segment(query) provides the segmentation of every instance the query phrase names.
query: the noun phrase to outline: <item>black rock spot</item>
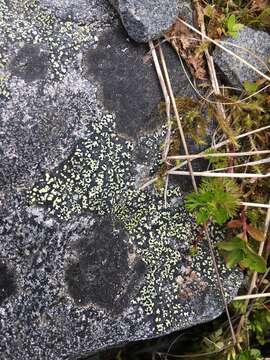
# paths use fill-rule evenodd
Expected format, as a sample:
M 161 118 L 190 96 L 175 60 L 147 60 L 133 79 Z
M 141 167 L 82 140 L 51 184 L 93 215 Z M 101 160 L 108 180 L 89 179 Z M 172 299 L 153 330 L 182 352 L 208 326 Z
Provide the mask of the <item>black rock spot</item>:
M 145 264 L 140 260 L 133 261 L 132 265 L 129 264 L 129 247 L 127 241 L 127 236 L 122 227 L 118 224 L 114 224 L 108 216 L 100 220 L 96 221 L 95 225 L 91 228 L 87 237 L 81 238 L 75 246 L 78 254 L 79 261 L 71 263 L 66 270 L 65 278 L 67 283 L 69 292 L 76 304 L 81 305 L 93 304 L 105 309 L 110 312 L 114 313 L 118 313 L 128 306 L 130 300 L 139 286 L 142 278 L 146 270 Z
M 150 58 L 146 61 L 149 48 L 143 44 L 138 44 L 127 38 L 126 31 L 119 27 L 105 34 L 100 40 L 98 47 L 90 50 L 85 53 L 84 60 L 84 64 L 86 71 L 86 75 L 93 77 L 101 84 L 103 93 L 103 101 L 108 110 L 116 113 L 116 128 L 118 133 L 125 134 L 130 137 L 135 138 L 142 132 L 155 130 L 163 120 L 157 115 L 158 104 L 163 101 L 163 97 L 157 77 L 155 69 Z M 190 91 L 185 75 L 181 71 L 178 58 L 170 48 L 165 45 L 164 49 L 166 56 L 167 64 L 174 88 L 181 90 L 183 96 L 187 96 Z
M 35 80 L 44 78 L 47 72 L 48 66 L 48 56 L 45 52 L 40 50 L 40 49 L 37 45 L 25 44 L 19 51 L 12 61 L 10 67 L 11 73 L 23 79 L 27 82 L 30 82 Z
M 7 265 L 0 261 L 0 306 L 3 301 L 14 293 L 15 293 L 16 288 L 14 275 L 11 270 L 8 269 Z

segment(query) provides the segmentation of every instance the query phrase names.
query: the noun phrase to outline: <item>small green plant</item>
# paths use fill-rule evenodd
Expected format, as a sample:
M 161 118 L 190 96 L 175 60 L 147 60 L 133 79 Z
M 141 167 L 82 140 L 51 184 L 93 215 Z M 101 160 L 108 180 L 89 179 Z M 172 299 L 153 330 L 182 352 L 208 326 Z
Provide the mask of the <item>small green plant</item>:
M 259 87 L 257 83 L 255 82 L 252 83 L 247 81 L 244 81 L 243 84 L 243 86 L 245 90 L 248 94 L 252 94 L 256 92 L 257 90 L 258 92 Z
M 256 254 L 246 241 L 243 240 L 238 237 L 235 237 L 229 241 L 225 241 L 218 244 L 218 248 L 225 251 L 225 255 L 227 266 L 230 268 L 238 264 L 243 268 L 249 269 L 253 271 L 262 272 L 266 272 L 266 266 L 265 262 L 262 257 Z
M 255 334 L 256 338 L 260 345 L 264 345 L 265 343 L 270 342 L 270 312 L 268 308 L 264 308 L 260 309 L 260 308 L 254 311 L 250 319 L 250 327 L 251 331 Z
M 218 178 L 214 179 L 211 178 L 203 180 L 198 192 L 194 192 L 186 196 L 186 205 L 189 211 L 193 212 L 196 218 L 196 222 L 201 225 L 210 221 L 215 224 L 222 225 L 235 216 L 239 207 L 240 191 L 237 184 L 232 179 Z M 252 271 L 261 272 L 266 272 L 266 264 L 263 258 L 256 254 L 249 242 L 250 240 L 263 241 L 265 236 L 262 231 L 247 223 L 246 217 L 243 213 L 241 219 L 235 220 L 231 220 L 228 225 L 229 228 L 236 228 L 243 227 L 244 229 L 242 233 L 234 237 L 230 240 L 219 243 L 218 248 L 224 252 L 227 265 L 230 268 L 237 265 Z
M 236 356 L 235 360 L 263 360 L 263 358 L 260 351 L 257 349 L 249 349 L 251 350 L 247 350 L 243 351 Z
M 210 223 L 225 225 L 226 240 L 216 245 L 224 256 L 228 267 L 240 266 L 252 281 L 242 285 L 241 294 L 263 293 L 268 292 L 270 282 L 268 273 L 270 247 L 269 239 L 266 235 L 266 208 L 250 207 L 251 203 L 269 204 L 269 179 L 253 176 L 253 174 L 269 174 L 269 164 L 261 150 L 266 150 L 270 140 L 270 132 L 268 128 L 270 117 L 270 88 L 265 87 L 267 83 L 261 79 L 256 82 L 243 81 L 243 90 L 241 94 L 232 89 L 224 88 L 221 95 L 216 96 L 215 102 L 222 102 L 226 116 L 222 116 L 216 104 L 179 97 L 175 98 L 186 138 L 200 144 L 208 143 L 208 130 L 214 121 L 216 127 L 213 145 L 225 138 L 230 142 L 226 147 L 215 147 L 203 151 L 212 171 L 232 173 L 244 174 L 236 180 L 225 178 L 210 178 L 203 180 L 197 193 L 192 193 L 186 197 L 186 207 L 195 217 L 197 224 L 206 226 Z M 199 338 L 193 349 L 197 353 L 207 354 L 217 360 L 263 360 L 264 356 L 269 354 L 269 348 L 264 345 L 270 341 L 270 308 L 266 299 L 252 300 L 245 296 L 243 301 L 233 301 L 230 306 L 230 310 L 236 335 L 237 347 L 229 336 L 228 323 L 219 322 Z M 207 0 L 194 3 L 198 9 L 198 18 L 203 11 L 206 34 L 213 39 L 220 40 L 225 35 L 235 38 L 245 25 L 265 30 L 270 28 L 270 0 L 239 1 Z M 172 114 L 172 132 L 169 155 L 178 155 L 182 145 L 176 121 Z M 170 168 L 184 165 L 171 157 L 168 162 L 163 162 L 157 175 L 157 186 L 164 189 L 165 175 Z M 201 54 L 207 49 L 211 53 L 215 46 L 211 42 L 203 41 L 197 45 L 197 53 Z M 190 255 L 195 257 L 197 250 L 197 243 L 190 248 Z M 160 108 L 165 114 L 165 107 L 163 103 Z M 205 227 L 199 227 L 203 234 Z M 253 154 L 243 154 L 252 150 Z M 203 235 L 198 239 L 203 241 Z M 242 154 L 233 155 L 238 152 Z
M 222 178 L 214 178 L 216 179 L 208 178 L 210 179 L 203 180 L 198 192 L 194 192 L 186 196 L 186 205 L 189 210 L 194 213 L 198 224 L 203 224 L 209 221 L 221 225 L 223 224 L 235 215 L 239 205 L 240 192 L 238 186 L 233 180 Z
M 232 14 L 224 20 L 224 26 L 226 30 L 226 35 L 228 35 L 234 38 L 237 38 L 238 34 L 238 31 L 242 29 L 244 26 L 243 24 L 239 23 L 235 15 L 233 14 Z

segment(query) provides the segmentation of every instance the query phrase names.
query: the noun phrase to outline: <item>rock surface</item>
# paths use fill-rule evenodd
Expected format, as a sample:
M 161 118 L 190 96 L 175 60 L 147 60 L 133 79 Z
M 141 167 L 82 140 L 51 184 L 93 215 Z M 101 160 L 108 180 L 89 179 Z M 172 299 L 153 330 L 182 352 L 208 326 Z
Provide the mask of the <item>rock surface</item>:
M 153 66 L 143 60 L 148 47 L 135 44 L 127 38 L 113 11 L 109 9 L 105 0 L 79 1 L 77 13 L 74 1 L 57 2 L 53 1 L 26 2 L 0 1 L 1 52 L 0 109 L 0 316 L 0 360 L 19 360 L 76 359 L 96 350 L 134 340 L 150 338 L 213 319 L 223 311 L 209 252 L 204 240 L 199 242 L 197 256 L 190 256 L 190 247 L 201 237 L 192 217 L 184 209 L 181 187 L 170 187 L 168 195 L 169 208 L 164 208 L 163 195 L 151 187 L 144 192 L 137 190 L 153 172 L 160 158 L 160 147 L 165 134 L 157 108 L 162 96 Z M 170 72 L 175 79 L 175 91 L 182 96 L 191 96 L 191 90 L 174 54 L 167 48 L 166 55 Z M 242 278 L 237 270 L 229 271 L 222 260 L 217 259 L 228 302 L 236 293 Z M 90 4 L 89 24 L 81 23 L 82 9 Z M 219 229 L 211 229 L 211 236 L 215 241 L 223 237 Z M 71 17 L 65 18 L 65 10 L 73 8 Z M 59 4 L 69 4 L 61 10 Z
M 177 0 L 109 0 L 117 10 L 121 18 L 122 22 L 130 37 L 138 42 L 147 42 L 161 36 L 163 32 L 167 30 L 172 25 L 176 19 L 178 14 Z
M 238 32 L 237 38 L 225 37 L 222 40 L 227 42 L 223 45 L 264 73 L 269 71 L 270 60 L 269 56 L 270 52 L 270 35 L 263 31 L 255 30 L 246 26 Z M 260 75 L 243 63 L 226 52 L 219 48 L 216 48 L 213 53 L 214 60 L 223 74 L 225 75 L 229 83 L 234 86 L 242 85 L 244 81 L 254 82 L 260 78 Z M 248 49 L 246 51 L 242 49 Z

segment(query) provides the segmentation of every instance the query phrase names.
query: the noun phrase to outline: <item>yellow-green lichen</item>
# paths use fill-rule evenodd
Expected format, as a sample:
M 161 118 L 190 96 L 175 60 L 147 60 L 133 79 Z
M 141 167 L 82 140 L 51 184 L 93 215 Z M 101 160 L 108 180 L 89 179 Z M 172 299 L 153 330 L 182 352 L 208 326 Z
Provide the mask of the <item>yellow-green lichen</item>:
M 168 210 L 164 208 L 162 194 L 137 191 L 134 186 L 135 180 L 133 173 L 135 165 L 132 159 L 133 147 L 128 141 L 119 138 L 114 132 L 114 122 L 112 117 L 105 115 L 103 119 L 90 125 L 87 139 L 80 142 L 75 148 L 71 156 L 52 173 L 47 171 L 42 181 L 34 186 L 30 195 L 31 204 L 45 205 L 49 213 L 66 220 L 75 215 L 79 215 L 87 211 L 94 211 L 101 216 L 109 213 L 113 219 L 122 224 L 128 234 L 129 242 L 136 249 L 137 255 L 146 263 L 147 271 L 143 285 L 136 299 L 133 300 L 133 304 L 141 306 L 147 315 L 154 317 L 157 331 L 163 332 L 173 322 L 177 314 L 181 314 L 181 306 L 179 302 L 179 289 L 175 279 L 179 274 L 179 270 L 183 255 L 188 252 L 190 239 L 196 235 L 196 229 L 194 223 L 184 210 L 179 211 L 179 206 L 171 206 Z M 181 194 L 176 190 L 168 190 L 168 202 L 172 201 Z M 163 306 L 159 298 L 161 293 L 163 298 Z M 166 298 L 166 307 L 164 307 L 164 298 Z
M 49 63 L 49 75 L 51 79 L 63 79 L 67 71 L 67 68 L 75 62 L 79 51 L 86 45 L 93 44 L 95 40 L 91 33 L 91 26 L 68 21 L 61 20 L 39 6 L 38 2 L 33 0 L 25 1 L 10 0 L 7 5 L 6 1 L 0 0 L 0 25 L 1 31 L 0 46 L 1 50 L 0 67 L 7 72 L 10 71 L 8 59 L 12 59 L 18 50 L 26 44 L 36 45 L 39 46 L 48 53 Z M 6 96 L 5 91 L 0 89 L 0 95 Z

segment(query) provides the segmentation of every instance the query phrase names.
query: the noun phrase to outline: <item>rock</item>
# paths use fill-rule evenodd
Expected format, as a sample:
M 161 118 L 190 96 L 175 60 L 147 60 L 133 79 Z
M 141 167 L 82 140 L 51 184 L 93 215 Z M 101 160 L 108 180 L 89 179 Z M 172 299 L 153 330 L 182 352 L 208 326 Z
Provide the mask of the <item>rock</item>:
M 16 287 L 14 279 L 15 275 L 14 270 L 9 270 L 7 264 L 3 263 L 5 262 L 0 261 L 0 306 L 3 301 L 7 298 L 14 294 L 15 292 Z
M 37 45 L 32 45 L 26 44 L 19 50 L 17 55 L 12 60 L 10 68 L 13 74 L 23 79 L 27 82 L 32 81 L 45 77 L 47 71 L 48 63 L 48 59 L 46 51 L 41 51 Z
M 269 66 L 270 56 L 270 35 L 263 31 L 255 30 L 246 26 L 238 32 L 238 36 L 236 39 L 229 37 L 224 37 L 222 40 L 227 42 L 233 46 L 229 46 L 225 42 L 223 46 L 227 47 L 236 54 L 244 59 L 261 71 L 267 73 L 268 71 L 266 65 Z M 244 81 L 254 82 L 260 78 L 260 75 L 243 63 L 218 47 L 217 46 L 213 53 L 214 61 L 218 66 L 220 70 L 225 76 L 230 84 L 234 86 L 242 85 Z M 247 49 L 249 52 L 242 50 Z M 237 48 L 239 47 L 243 48 L 243 49 Z M 262 62 L 266 64 L 265 66 Z
M 117 10 L 121 18 L 123 24 L 131 38 L 138 42 L 147 42 L 161 36 L 163 32 L 167 30 L 174 22 L 177 18 L 178 12 L 177 0 L 109 0 Z
M 177 7 L 178 5 L 178 13 L 179 17 L 180 17 L 190 24 L 193 24 L 194 26 L 193 11 L 193 5 L 192 0 L 178 0 Z
M 102 18 L 102 21 L 110 22 L 116 17 L 115 13 L 110 10 L 111 6 L 108 1 L 100 1 L 99 5 L 96 0 L 39 0 L 39 3 L 42 9 L 45 9 L 53 15 L 59 17 L 64 20 L 71 20 L 75 22 L 88 24 L 93 26 L 94 24 L 99 22 Z
M 143 44 L 139 45 L 127 37 L 125 31 L 119 27 L 112 32 L 108 32 L 105 36 L 100 37 L 99 46 L 95 49 L 89 49 L 85 54 L 83 60 L 84 67 L 87 78 L 96 80 L 100 86 L 103 98 L 103 102 L 107 109 L 116 113 L 116 128 L 118 133 L 123 134 L 129 138 L 135 138 L 147 131 L 153 130 L 163 121 L 157 113 L 157 105 L 162 99 L 162 95 L 159 83 L 152 80 L 156 78 L 155 68 L 150 60 L 146 61 L 145 60 L 149 48 Z M 173 86 L 176 91 L 189 96 L 194 95 L 183 72 L 179 72 L 179 61 L 178 57 L 170 47 L 165 44 L 167 64 Z M 186 89 L 183 93 L 182 86 L 179 84 L 185 84 Z
M 163 195 L 152 187 L 140 192 L 139 187 L 154 173 L 160 158 L 160 148 L 165 136 L 165 129 L 157 109 L 162 96 L 153 66 L 144 59 L 148 48 L 128 40 L 124 31 L 114 18 L 114 12 L 106 8 L 106 1 L 97 0 L 90 2 L 97 20 L 90 25 L 78 23 L 76 19 L 59 16 L 59 9 L 53 6 L 49 9 L 43 4 L 13 1 L 0 3 L 2 33 L 0 41 L 2 48 L 0 94 L 0 238 L 0 358 L 11 360 L 75 359 L 93 352 L 130 341 L 148 339 L 213 319 L 222 313 L 223 309 L 207 244 L 203 239 L 198 244 L 198 255 L 190 257 L 190 249 L 200 236 L 199 230 L 183 205 L 182 184 L 169 184 L 168 207 L 164 208 Z M 173 52 L 164 47 L 170 73 L 174 81 L 174 91 L 180 96 L 192 96 L 192 92 Z M 228 270 L 216 250 L 218 264 L 228 302 L 234 297 L 241 282 L 241 273 L 237 270 Z M 219 229 L 211 228 L 211 237 L 215 242 L 224 237 Z

